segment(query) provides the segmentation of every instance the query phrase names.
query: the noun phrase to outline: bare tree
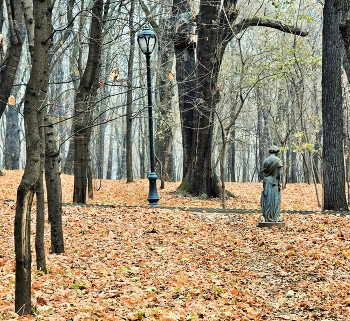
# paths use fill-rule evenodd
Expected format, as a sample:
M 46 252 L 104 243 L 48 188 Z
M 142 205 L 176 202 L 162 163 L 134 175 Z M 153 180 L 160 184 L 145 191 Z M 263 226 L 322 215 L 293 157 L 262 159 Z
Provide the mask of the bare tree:
M 35 24 L 40 27 L 35 28 L 34 45 L 32 56 L 32 68 L 25 95 L 24 108 L 24 120 L 26 136 L 26 164 L 23 177 L 17 191 L 17 198 L 14 229 L 15 233 L 16 275 L 15 300 L 15 311 L 19 314 L 31 314 L 31 253 L 30 238 L 31 230 L 30 221 L 32 202 L 35 194 L 37 190 L 41 167 L 41 142 L 39 131 L 39 123 L 38 111 L 44 109 L 46 105 L 46 97 L 48 77 L 48 53 L 50 42 L 51 29 L 50 25 L 52 9 L 50 0 L 44 0 L 42 1 L 34 1 L 33 11 L 35 16 Z

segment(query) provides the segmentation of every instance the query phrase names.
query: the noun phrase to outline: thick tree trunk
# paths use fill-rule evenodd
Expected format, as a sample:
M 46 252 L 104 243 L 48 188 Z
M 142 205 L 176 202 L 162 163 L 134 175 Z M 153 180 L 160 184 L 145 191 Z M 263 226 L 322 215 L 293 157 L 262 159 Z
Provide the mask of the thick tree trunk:
M 196 44 L 191 38 L 195 22 L 189 6 L 184 1 L 176 0 L 173 4 L 173 12 L 176 16 L 174 27 L 174 46 L 176 61 L 176 77 L 178 88 L 179 104 L 181 124 L 182 134 L 183 158 L 183 178 L 188 177 L 192 154 L 194 156 L 193 147 L 193 139 L 195 131 L 194 118 L 196 99 L 196 50 Z M 184 190 L 184 192 L 189 192 L 187 187 L 187 182 L 183 182 L 182 186 L 179 188 Z
M 58 144 L 58 137 L 53 124 L 49 116 L 46 116 L 45 123 L 46 146 L 45 153 L 45 172 L 47 195 L 49 219 L 51 226 L 51 253 L 64 253 L 64 242 L 62 224 L 62 187 L 60 173 L 60 160 Z
M 188 139 L 191 147 L 186 152 L 184 143 L 184 177 L 179 189 L 186 194 L 190 194 L 194 196 L 209 197 L 219 197 L 222 191 L 218 185 L 219 181 L 212 167 L 212 150 L 213 120 L 214 110 L 219 99 L 219 94 L 217 86 L 217 81 L 223 54 L 228 41 L 233 38 L 233 33 L 228 21 L 234 21 L 237 15 L 235 8 L 236 1 L 224 1 L 221 7 L 220 2 L 216 3 L 208 0 L 202 0 L 199 10 L 199 14 L 197 18 L 198 35 L 197 50 L 197 65 L 195 79 L 196 81 L 195 86 L 190 86 L 196 89 L 196 93 L 189 102 L 193 105 L 186 109 L 192 113 L 189 118 L 185 118 L 190 122 L 190 127 L 192 131 L 189 136 L 183 133 L 184 139 Z M 182 125 L 186 125 L 183 121 Z
M 323 190 L 323 206 L 325 210 L 348 210 L 345 191 L 345 176 L 343 146 L 343 123 L 342 100 L 341 77 L 341 41 L 339 29 L 340 14 L 339 1 L 335 0 L 325 0 L 323 16 L 323 33 L 322 76 L 322 108 L 323 130 L 323 175 L 324 179 Z

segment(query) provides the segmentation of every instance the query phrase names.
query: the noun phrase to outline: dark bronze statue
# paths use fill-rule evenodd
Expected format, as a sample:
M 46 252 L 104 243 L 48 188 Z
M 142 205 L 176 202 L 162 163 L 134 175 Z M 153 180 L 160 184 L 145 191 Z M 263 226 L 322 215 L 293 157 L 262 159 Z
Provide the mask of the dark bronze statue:
M 263 182 L 263 189 L 260 202 L 265 222 L 279 222 L 280 211 L 281 195 L 281 185 L 282 167 L 282 163 L 280 159 L 276 156 L 279 152 L 279 148 L 273 144 L 269 150 L 270 156 L 265 159 L 263 163 L 263 171 L 265 176 Z

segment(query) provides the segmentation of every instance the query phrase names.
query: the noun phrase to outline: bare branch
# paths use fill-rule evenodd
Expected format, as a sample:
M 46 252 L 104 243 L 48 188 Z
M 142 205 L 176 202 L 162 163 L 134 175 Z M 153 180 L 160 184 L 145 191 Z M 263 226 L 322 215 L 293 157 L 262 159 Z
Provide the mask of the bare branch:
M 251 26 L 255 26 L 266 27 L 275 29 L 288 33 L 294 34 L 299 36 L 306 37 L 308 34 L 308 32 L 299 28 L 286 24 L 283 23 L 279 20 L 272 19 L 264 17 L 254 17 L 252 18 L 243 20 L 238 23 L 234 26 L 236 30 L 237 33 Z
M 147 21 L 149 22 L 153 29 L 158 29 L 159 27 L 153 16 L 151 12 L 143 0 L 139 0 L 139 3 L 146 16 Z

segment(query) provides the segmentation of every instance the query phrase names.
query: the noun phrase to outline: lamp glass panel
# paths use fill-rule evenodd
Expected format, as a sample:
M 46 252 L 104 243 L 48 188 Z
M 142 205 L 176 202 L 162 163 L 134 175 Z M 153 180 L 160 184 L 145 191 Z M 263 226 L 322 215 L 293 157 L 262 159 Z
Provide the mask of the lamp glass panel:
M 149 38 L 149 51 L 150 53 L 153 52 L 156 42 L 156 38 L 155 35 L 150 35 Z
M 141 50 L 142 50 L 143 53 L 147 53 L 148 51 L 147 40 L 145 36 L 140 35 L 138 38 L 138 42 Z

